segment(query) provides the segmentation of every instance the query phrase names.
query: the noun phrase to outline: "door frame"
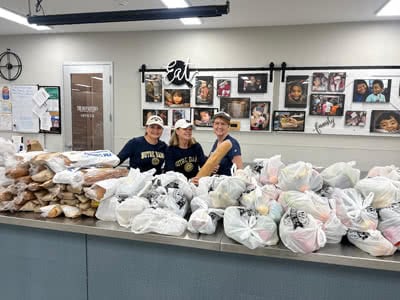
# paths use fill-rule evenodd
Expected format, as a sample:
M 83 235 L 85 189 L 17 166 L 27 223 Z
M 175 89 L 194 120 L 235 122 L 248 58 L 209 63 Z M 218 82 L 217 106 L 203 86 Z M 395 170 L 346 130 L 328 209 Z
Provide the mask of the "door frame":
M 66 68 L 73 67 L 81 68 L 86 66 L 88 68 L 97 66 L 105 68 L 104 72 L 103 87 L 103 111 L 104 137 L 104 148 L 114 152 L 114 108 L 113 69 L 113 63 L 108 61 L 91 61 L 89 62 L 64 62 L 62 67 L 63 69 L 63 78 L 64 100 L 62 103 L 62 109 L 64 113 L 62 115 L 62 120 L 64 128 L 64 136 L 63 140 L 64 144 L 64 151 L 71 151 L 72 147 L 72 121 L 71 98 L 71 79 L 69 75 L 71 73 L 66 74 Z M 84 73 L 92 73 L 89 71 L 85 71 Z M 109 83 L 106 87 L 105 83 Z M 106 76 L 110 77 L 107 80 Z M 107 102 L 107 95 L 109 100 Z

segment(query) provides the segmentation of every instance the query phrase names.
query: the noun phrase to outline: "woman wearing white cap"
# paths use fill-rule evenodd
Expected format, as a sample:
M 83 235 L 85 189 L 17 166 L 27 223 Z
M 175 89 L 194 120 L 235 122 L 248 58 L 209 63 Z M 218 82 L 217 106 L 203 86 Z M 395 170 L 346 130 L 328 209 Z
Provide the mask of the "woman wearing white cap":
M 238 169 L 243 169 L 243 164 L 239 142 L 236 139 L 229 135 L 229 128 L 231 117 L 228 113 L 222 111 L 215 114 L 213 118 L 213 126 L 214 132 L 217 138 L 212 147 L 211 152 L 215 151 L 218 145 L 219 145 L 224 141 L 228 139 L 232 142 L 232 147 L 229 152 L 225 155 L 221 161 L 217 170 L 216 169 L 216 174 L 223 175 L 231 175 L 231 168 L 234 162 Z
M 131 168 L 139 168 L 141 172 L 156 168 L 156 174 L 161 174 L 163 165 L 165 160 L 165 154 L 167 146 L 160 138 L 163 131 L 163 120 L 158 116 L 154 115 L 154 116 L 149 117 L 146 123 L 146 128 L 145 135 L 140 137 L 136 137 L 127 142 L 118 155 L 120 159 L 120 164 L 124 162 L 129 157 L 129 164 Z
M 175 124 L 175 129 L 170 140 L 170 146 L 167 148 L 165 166 L 165 171 L 174 171 L 182 173 L 189 179 L 195 177 L 198 172 L 200 167 L 205 163 L 206 159 L 202 147 L 192 136 L 192 131 L 193 125 L 188 121 L 184 119 L 179 119 Z

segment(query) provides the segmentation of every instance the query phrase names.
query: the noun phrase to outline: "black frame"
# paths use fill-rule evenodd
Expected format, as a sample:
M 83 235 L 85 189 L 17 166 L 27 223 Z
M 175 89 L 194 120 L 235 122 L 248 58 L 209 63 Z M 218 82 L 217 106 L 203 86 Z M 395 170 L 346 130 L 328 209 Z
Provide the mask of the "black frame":
M 39 133 L 59 134 L 63 133 L 62 132 L 62 124 L 61 105 L 61 99 L 60 86 L 38 86 L 38 89 L 43 88 L 47 91 L 47 89 L 57 89 L 58 93 L 58 110 L 59 126 L 57 127 L 51 127 L 49 131 L 40 129 L 40 118 L 39 121 Z M 51 99 L 51 94 L 50 96 L 47 101 L 50 99 Z M 52 113 L 50 112 L 49 112 L 50 114 Z
M 238 74 L 238 93 L 247 93 L 245 94 L 252 93 L 267 93 L 268 77 L 268 73 L 247 73 L 245 74 Z M 251 89 L 249 89 L 249 86 L 246 87 L 245 83 L 249 81 L 250 81 L 250 77 L 254 77 L 255 81 L 255 82 L 259 81 L 259 84 L 255 85 L 251 85 Z
M 279 111 L 274 111 L 272 115 L 272 130 L 275 131 L 283 131 L 300 132 L 304 132 L 305 128 L 305 121 L 306 113 L 305 111 L 283 110 L 277 110 Z M 302 126 L 296 129 L 293 128 L 295 127 L 287 127 L 286 129 L 281 127 L 280 126 L 280 115 L 282 114 L 285 113 L 289 115 L 289 117 L 293 117 L 293 115 L 300 114 L 302 115 L 301 121 L 303 119 Z M 279 126 L 275 126 L 278 124 Z

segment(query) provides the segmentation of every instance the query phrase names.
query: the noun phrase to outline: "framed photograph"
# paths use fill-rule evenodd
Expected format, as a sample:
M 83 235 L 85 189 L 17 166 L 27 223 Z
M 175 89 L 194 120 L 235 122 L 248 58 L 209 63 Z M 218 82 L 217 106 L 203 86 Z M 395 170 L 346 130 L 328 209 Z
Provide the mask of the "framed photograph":
M 214 87 L 213 83 L 214 77 L 212 76 L 198 76 L 196 77 L 195 86 L 196 99 L 195 101 L 196 105 L 212 105 L 213 103 L 213 99 Z
M 303 132 L 305 127 L 305 111 L 274 111 L 273 116 L 272 129 L 275 131 L 296 131 Z
M 353 98 L 353 102 L 378 103 L 386 103 L 390 102 L 391 84 L 391 79 L 354 79 Z
M 229 79 L 218 79 L 217 82 L 217 96 L 220 97 L 230 97 L 231 95 L 231 80 Z
M 328 91 L 331 92 L 344 92 L 346 84 L 346 72 L 331 72 L 329 73 L 328 84 Z
M 145 77 L 145 102 L 153 102 L 157 103 L 157 102 L 161 103 L 162 101 L 162 75 L 160 74 L 146 74 Z
M 258 131 L 262 130 L 269 131 L 270 129 L 270 102 L 251 102 L 251 107 L 250 126 L 250 130 Z
M 212 127 L 212 119 L 217 110 L 216 108 L 192 108 L 193 118 L 193 124 L 198 127 Z
M 307 104 L 308 82 L 309 76 L 286 76 L 285 101 L 285 107 L 292 108 L 306 108 Z
M 239 74 L 238 77 L 238 93 L 267 93 L 268 73 L 263 74 L 257 73 L 253 74 Z
M 314 72 L 312 76 L 312 91 L 315 92 L 327 92 L 328 86 L 328 81 L 329 73 L 327 72 Z
M 346 111 L 345 114 L 345 126 L 353 126 L 364 127 L 366 123 L 367 112 L 365 111 Z
M 154 115 L 160 116 L 163 119 L 164 125 L 168 125 L 168 110 L 161 110 L 147 109 L 143 109 L 142 116 L 143 116 L 142 120 L 144 121 L 142 123 L 144 127 L 146 123 L 148 118 Z
M 370 132 L 388 134 L 400 134 L 400 111 L 392 110 L 373 110 L 371 114 Z
M 181 109 L 177 108 L 178 109 L 172 109 L 172 126 L 175 126 L 176 121 L 177 121 L 180 119 L 192 120 L 191 119 L 190 109 L 188 108 L 184 109 L 186 108 Z
M 345 94 L 310 94 L 310 115 L 325 116 L 343 116 L 344 110 L 344 106 Z
M 165 89 L 164 92 L 165 107 L 190 107 L 190 89 Z
M 249 117 L 250 109 L 250 98 L 231 97 L 221 97 L 220 100 L 220 110 L 226 112 L 231 115 L 232 118 L 247 118 Z

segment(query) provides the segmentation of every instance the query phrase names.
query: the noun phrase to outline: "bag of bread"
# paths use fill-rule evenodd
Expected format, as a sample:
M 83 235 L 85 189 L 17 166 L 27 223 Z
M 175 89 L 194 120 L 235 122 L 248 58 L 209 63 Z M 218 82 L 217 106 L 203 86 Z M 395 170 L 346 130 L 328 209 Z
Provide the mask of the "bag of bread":
M 92 200 L 101 201 L 110 197 L 114 195 L 116 191 L 120 184 L 119 179 L 115 178 L 110 178 L 112 179 L 108 179 L 100 181 L 99 181 L 94 184 L 89 188 L 84 188 L 85 194 L 86 197 Z
M 51 205 L 45 206 L 40 208 L 42 218 L 43 217 L 54 218 L 62 214 L 63 211 L 60 205 L 56 204 Z
M 108 150 L 95 150 L 93 151 L 75 151 L 63 152 L 62 154 L 67 157 L 70 162 L 70 166 L 76 168 L 102 167 L 114 167 L 118 165 L 120 161 L 118 157 L 115 154 Z
M 124 168 L 92 168 L 83 170 L 81 171 L 84 173 L 83 178 L 84 178 L 83 183 L 84 186 L 90 186 L 95 183 L 99 181 L 107 179 L 124 177 L 128 175 L 128 169 Z

